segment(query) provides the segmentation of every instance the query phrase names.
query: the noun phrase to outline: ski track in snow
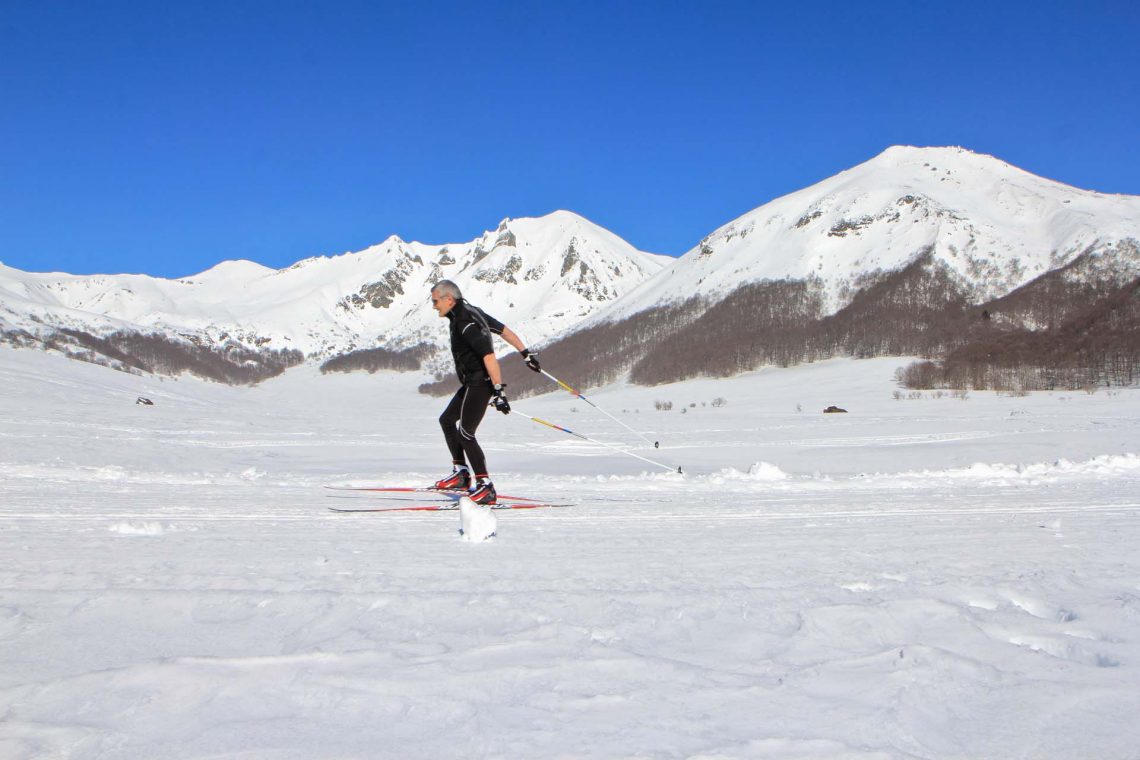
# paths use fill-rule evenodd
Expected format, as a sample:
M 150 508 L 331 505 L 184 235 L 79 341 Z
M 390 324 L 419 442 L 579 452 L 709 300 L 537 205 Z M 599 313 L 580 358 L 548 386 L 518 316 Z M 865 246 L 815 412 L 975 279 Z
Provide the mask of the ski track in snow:
M 33 353 L 1 349 L 0 373 L 9 390 L 0 403 L 0 758 L 252 757 L 1137 758 L 1140 700 L 1140 391 L 911 402 L 890 400 L 892 361 L 837 362 L 663 389 L 609 388 L 593 397 L 661 438 L 663 448 L 630 450 L 687 468 L 684 478 L 495 414 L 480 428 L 501 490 L 575 505 L 572 509 L 497 513 L 498 537 L 476 545 L 459 540 L 459 513 L 332 514 L 326 482 L 423 484 L 446 459 L 435 419 L 444 400 L 418 397 L 410 377 L 286 377 L 256 389 L 230 389 L 187 380 L 161 383 L 165 399 L 151 409 L 132 405 L 150 381 Z M 618 444 L 621 434 L 554 395 L 526 400 L 525 409 Z M 729 407 L 657 414 L 651 401 L 668 396 L 696 400 L 726 396 Z M 855 410 L 843 419 L 792 410 L 822 408 L 834 398 Z

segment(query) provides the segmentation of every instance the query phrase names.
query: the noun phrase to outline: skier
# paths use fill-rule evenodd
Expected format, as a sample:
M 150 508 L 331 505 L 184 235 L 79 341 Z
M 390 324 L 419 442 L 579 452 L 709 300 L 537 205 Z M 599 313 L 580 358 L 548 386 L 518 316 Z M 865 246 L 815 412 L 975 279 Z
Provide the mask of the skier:
M 464 300 L 458 285 L 448 280 L 442 280 L 431 289 L 431 302 L 441 318 L 446 317 L 450 323 L 450 343 L 457 374 L 461 386 L 439 418 L 446 442 L 452 456 L 453 470 L 452 474 L 436 482 L 434 487 L 443 490 L 468 490 L 471 499 L 480 504 L 495 504 L 498 496 L 489 477 L 484 455 L 475 435 L 489 403 L 505 415 L 510 413 L 510 405 L 504 391 L 499 364 L 494 353 L 492 333 L 499 335 L 522 355 L 527 367 L 536 372 L 541 371 L 537 353 L 529 350 L 512 330 L 496 319 Z

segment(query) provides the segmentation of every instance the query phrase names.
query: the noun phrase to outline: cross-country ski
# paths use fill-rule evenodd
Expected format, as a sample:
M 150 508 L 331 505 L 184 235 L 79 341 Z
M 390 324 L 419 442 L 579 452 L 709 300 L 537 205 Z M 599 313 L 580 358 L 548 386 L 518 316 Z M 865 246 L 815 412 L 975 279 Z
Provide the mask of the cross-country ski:
M 443 500 L 456 501 L 461 497 L 469 494 L 467 490 L 449 489 L 442 489 L 430 487 L 411 487 L 401 486 L 397 487 L 362 485 L 346 485 L 326 484 L 324 488 L 335 493 L 330 495 L 352 494 L 370 495 L 376 498 L 401 498 L 405 495 L 414 495 L 413 498 L 434 498 Z M 497 498 L 501 501 L 536 501 L 533 498 L 504 494 L 498 494 Z
M 426 512 L 459 511 L 459 500 L 445 504 L 423 504 L 408 506 L 376 507 L 346 507 L 328 506 L 329 510 L 340 513 L 372 513 L 395 512 Z M 570 507 L 574 505 L 567 503 L 515 502 L 505 502 L 501 501 L 492 505 L 486 505 L 489 509 L 500 510 L 526 510 Z

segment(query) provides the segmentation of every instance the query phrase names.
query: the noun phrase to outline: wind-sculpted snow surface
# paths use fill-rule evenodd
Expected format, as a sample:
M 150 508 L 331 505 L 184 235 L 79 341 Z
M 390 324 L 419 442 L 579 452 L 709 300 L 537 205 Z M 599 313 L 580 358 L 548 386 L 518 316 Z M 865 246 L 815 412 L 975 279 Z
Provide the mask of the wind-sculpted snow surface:
M 435 420 L 440 410 L 402 376 L 325 376 L 304 368 L 254 389 L 138 378 L 36 352 L 0 352 L 0 758 L 680 757 L 689 758 L 1136 758 L 1140 702 L 1140 392 L 893 400 L 890 379 L 898 361 L 841 361 L 650 389 L 613 386 L 590 396 L 662 445 L 633 451 L 685 466 L 686 475 L 644 472 L 645 464 L 515 417 L 489 416 L 480 431 L 499 491 L 576 503 L 572 508 L 497 513 L 494 541 L 464 542 L 459 512 L 335 515 L 326 506 L 380 502 L 373 497 L 326 491 L 324 483 L 350 481 L 418 485 L 438 476 L 448 461 Z M 629 443 L 622 429 L 563 393 L 526 400 L 527 411 L 615 444 Z M 675 412 L 654 411 L 660 399 L 676 399 Z M 835 402 L 847 415 L 812 413 Z
M 1063 458 L 1051 463 L 1017 464 L 995 464 L 979 462 L 965 467 L 942 470 L 926 470 L 911 472 L 860 474 L 852 481 L 843 480 L 838 484 L 844 488 L 852 488 L 864 484 L 886 487 L 929 487 L 933 482 L 944 481 L 974 482 L 979 484 L 1000 485 L 1019 482 L 1034 484 L 1049 483 L 1086 478 L 1140 478 L 1140 457 L 1134 454 L 1120 455 L 1102 455 L 1087 461 L 1071 462 Z M 766 462 L 757 462 L 744 472 L 729 467 L 710 477 L 711 483 L 720 484 L 734 482 L 757 482 L 769 484 L 793 481 L 793 487 L 808 487 L 815 481 L 835 483 L 833 479 L 818 475 L 802 477 L 795 481 L 778 467 Z

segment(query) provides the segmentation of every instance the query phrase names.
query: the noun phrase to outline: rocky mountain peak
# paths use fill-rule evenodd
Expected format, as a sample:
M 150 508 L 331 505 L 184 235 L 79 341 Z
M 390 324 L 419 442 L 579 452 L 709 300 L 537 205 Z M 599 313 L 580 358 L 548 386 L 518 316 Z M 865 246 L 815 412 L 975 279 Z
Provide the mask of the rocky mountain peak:
M 123 275 L 84 277 L 33 274 L 11 269 L 0 271 L 0 319 L 13 328 L 70 327 L 98 334 L 112 328 L 186 336 L 207 343 L 219 336 L 261 349 L 287 347 L 317 358 L 366 346 L 406 346 L 424 341 L 441 342 L 445 336 L 426 301 L 431 286 L 445 277 L 458 283 L 468 299 L 487 308 L 535 343 L 575 324 L 605 303 L 629 291 L 661 268 L 661 257 L 638 251 L 622 239 L 576 216 L 561 212 L 544 217 L 502 220 L 496 228 L 469 242 L 434 245 L 406 241 L 395 235 L 363 250 L 336 256 L 311 257 L 279 271 L 244 261 L 224 262 L 200 274 L 179 280 Z M 581 267 L 563 278 L 553 263 L 564 256 L 566 229 L 571 222 L 582 253 Z

